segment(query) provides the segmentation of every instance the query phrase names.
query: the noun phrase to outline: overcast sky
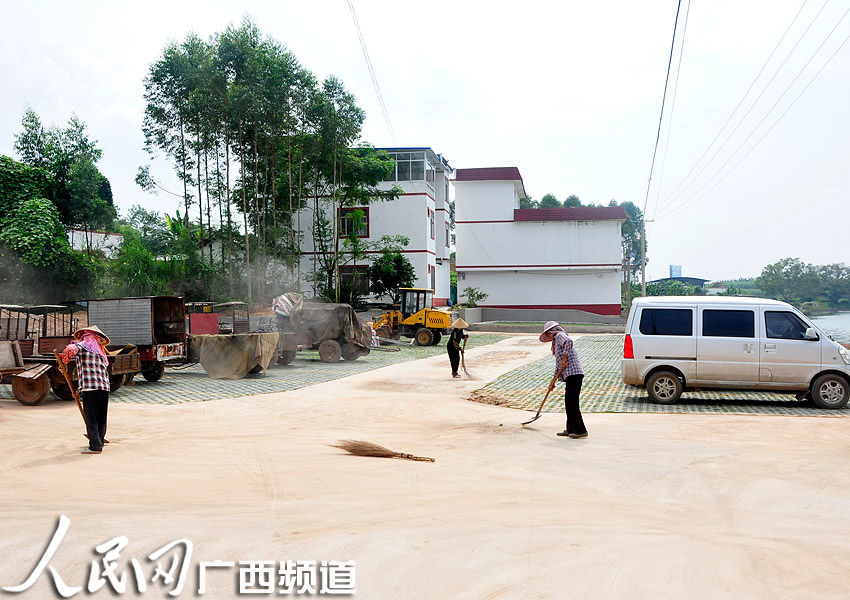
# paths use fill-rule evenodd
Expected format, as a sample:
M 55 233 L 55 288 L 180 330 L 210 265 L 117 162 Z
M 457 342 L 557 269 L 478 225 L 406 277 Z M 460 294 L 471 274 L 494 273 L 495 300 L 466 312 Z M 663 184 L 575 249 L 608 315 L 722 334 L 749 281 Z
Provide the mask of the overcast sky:
M 149 160 L 142 148 L 143 77 L 169 40 L 181 40 L 190 30 L 205 38 L 250 14 L 262 30 L 285 44 L 318 78 L 337 74 L 366 111 L 364 139 L 377 146 L 429 146 L 446 157 L 454 168 L 518 166 L 531 197 L 577 195 L 585 202 L 631 201 L 644 206 L 677 2 L 673 0 L 605 2 L 413 2 L 353 0 L 394 131 L 392 138 L 379 108 L 346 0 L 303 2 L 206 2 L 6 2 L 0 27 L 0 153 L 15 157 L 13 145 L 24 109 L 30 105 L 46 124 L 64 125 L 75 112 L 104 151 L 100 170 L 110 179 L 118 208 L 123 212 L 135 203 L 174 213 L 172 200 L 142 192 L 133 181 L 138 166 Z M 676 82 L 679 41 L 673 63 L 664 121 L 648 206 L 648 279 L 666 276 L 669 264 L 681 264 L 684 275 L 713 279 L 757 275 L 763 266 L 790 255 L 817 264 L 848 262 L 847 239 L 850 180 L 850 42 L 844 45 L 795 104 L 790 105 L 850 34 L 849 0 L 694 0 L 690 7 L 678 86 Z M 789 31 L 722 135 L 709 147 L 790 25 Z M 171 164 L 160 157 L 153 172 L 167 182 Z M 724 141 L 760 94 L 760 98 L 725 145 Z M 683 0 L 678 32 L 681 37 L 688 0 Z M 776 123 L 759 145 L 749 150 Z

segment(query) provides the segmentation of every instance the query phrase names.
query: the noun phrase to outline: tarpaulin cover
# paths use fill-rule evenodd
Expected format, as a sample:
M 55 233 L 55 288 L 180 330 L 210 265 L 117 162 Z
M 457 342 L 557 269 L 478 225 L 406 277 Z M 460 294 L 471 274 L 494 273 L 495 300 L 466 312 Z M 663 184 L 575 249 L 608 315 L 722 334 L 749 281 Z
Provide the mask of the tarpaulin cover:
M 299 301 L 292 308 L 290 314 L 293 327 L 297 330 L 309 330 L 315 342 L 331 339 L 336 340 L 340 338 L 365 348 L 371 348 L 371 336 L 369 328 L 360 323 L 353 308 L 349 304 L 315 303 Z
M 271 333 L 255 333 L 232 335 L 190 335 L 190 344 L 199 354 L 201 364 L 212 379 L 241 379 L 253 369 L 258 366 L 264 370 L 269 368 L 274 358 L 279 335 L 276 331 Z

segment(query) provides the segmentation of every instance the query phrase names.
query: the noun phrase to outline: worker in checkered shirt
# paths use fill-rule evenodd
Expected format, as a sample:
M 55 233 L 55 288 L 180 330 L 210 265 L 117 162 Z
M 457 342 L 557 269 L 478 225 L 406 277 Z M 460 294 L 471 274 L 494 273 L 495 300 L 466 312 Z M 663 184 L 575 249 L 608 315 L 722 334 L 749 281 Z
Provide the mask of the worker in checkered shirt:
M 559 374 L 557 380 L 565 382 L 565 397 L 566 429 L 556 435 L 573 438 L 584 438 L 589 435 L 584 424 L 579 404 L 579 399 L 584 373 L 572 340 L 563 328 L 556 321 L 549 321 L 544 325 L 543 332 L 539 337 L 540 341 L 545 343 L 552 342 L 552 353 L 555 357 L 555 372 Z M 549 387 L 550 393 L 554 388 L 555 384 L 554 377 Z
M 59 358 L 66 364 L 72 359 L 76 359 L 76 371 L 89 443 L 88 448 L 83 449 L 82 454 L 98 454 L 102 452 L 107 428 L 107 415 L 110 387 L 106 349 L 110 339 L 95 325 L 94 325 L 76 330 L 73 335 L 74 339 L 63 351 Z

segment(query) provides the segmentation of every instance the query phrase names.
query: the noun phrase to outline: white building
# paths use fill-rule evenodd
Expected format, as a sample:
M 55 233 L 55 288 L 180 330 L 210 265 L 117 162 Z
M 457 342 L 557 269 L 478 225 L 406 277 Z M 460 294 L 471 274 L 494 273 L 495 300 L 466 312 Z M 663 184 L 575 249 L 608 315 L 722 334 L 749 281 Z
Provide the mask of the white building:
M 458 273 L 458 300 L 464 302 L 464 291 L 467 287 L 478 288 L 489 296 L 479 304 L 485 320 L 516 320 L 522 310 L 523 319 L 555 319 L 576 318 L 578 311 L 619 317 L 621 310 L 621 227 L 627 216 L 621 207 L 590 207 L 539 209 L 520 209 L 519 200 L 527 196 L 518 168 L 512 167 L 457 169 L 455 181 L 456 207 L 456 269 Z
M 93 251 L 102 251 L 106 257 L 114 256 L 118 251 L 123 243 L 123 234 L 91 230 L 87 232 L 81 229 L 68 229 L 67 232 L 69 243 L 74 250 L 85 251 L 90 246 Z
M 452 169 L 444 158 L 427 147 L 410 147 L 406 148 L 378 148 L 388 152 L 397 162 L 392 177 L 379 185 L 384 190 L 398 184 L 404 191 L 395 201 L 376 201 L 368 206 L 345 208 L 336 216 L 341 237 L 345 237 L 353 226 L 352 220 L 345 214 L 358 209 L 366 214 L 357 236 L 368 242 L 377 242 L 382 236 L 402 234 L 409 238 L 409 245 L 401 252 L 412 263 L 416 277 L 413 286 L 434 289 L 434 305 L 445 305 L 450 297 L 450 253 L 449 204 L 453 198 Z M 312 222 L 312 207 L 301 210 L 300 220 L 304 237 L 301 257 L 302 289 L 312 291 L 312 285 L 304 276 L 312 271 L 315 254 L 311 228 L 308 224 Z M 360 271 L 355 279 L 353 273 L 355 267 L 349 264 L 340 268 L 342 280 L 352 280 L 363 295 L 368 297 L 369 281 Z

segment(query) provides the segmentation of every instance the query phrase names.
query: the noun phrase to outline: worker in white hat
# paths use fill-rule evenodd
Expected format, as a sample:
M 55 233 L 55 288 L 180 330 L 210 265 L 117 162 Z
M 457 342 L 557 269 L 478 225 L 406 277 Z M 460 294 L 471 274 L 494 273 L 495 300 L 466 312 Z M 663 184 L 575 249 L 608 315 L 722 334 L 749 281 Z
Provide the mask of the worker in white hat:
M 76 330 L 73 335 L 74 339 L 63 351 L 60 358 L 65 364 L 75 359 L 80 394 L 89 444 L 81 453 L 85 454 L 101 454 L 104 443 L 107 425 L 107 415 L 110 387 L 106 347 L 110 342 L 108 337 L 96 324 Z
M 464 331 L 469 325 L 465 320 L 458 318 L 451 324 L 452 330 L 447 345 L 447 350 L 452 370 L 452 377 L 459 378 L 458 368 L 460 364 L 460 354 L 462 350 L 461 341 L 468 339 L 469 336 Z
M 588 434 L 580 411 L 579 400 L 584 373 L 572 340 L 561 325 L 554 321 L 549 321 L 544 326 L 543 331 L 539 337 L 540 342 L 552 344 L 551 350 L 555 358 L 555 371 L 558 375 L 557 380 L 565 382 L 565 396 L 566 430 L 557 433 L 558 436 L 574 438 L 586 438 Z M 554 389 L 554 378 L 549 387 L 550 391 Z

